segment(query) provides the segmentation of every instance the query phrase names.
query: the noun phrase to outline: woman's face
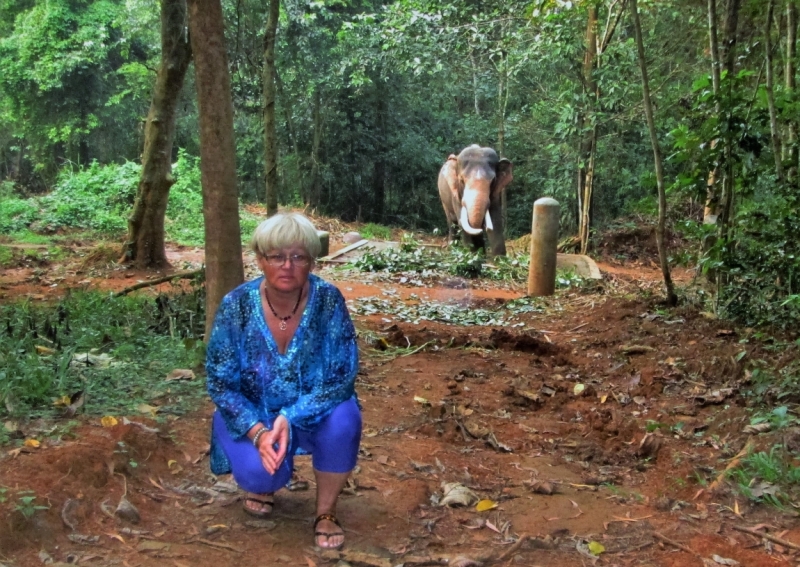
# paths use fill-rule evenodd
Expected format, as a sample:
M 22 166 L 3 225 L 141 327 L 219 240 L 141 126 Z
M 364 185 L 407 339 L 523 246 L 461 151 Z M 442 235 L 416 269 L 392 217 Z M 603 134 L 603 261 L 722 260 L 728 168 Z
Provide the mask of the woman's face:
M 296 291 L 304 286 L 315 263 L 302 245 L 294 245 L 285 248 L 269 250 L 264 256 L 257 254 L 257 264 L 264 274 L 269 287 L 277 291 L 286 292 Z

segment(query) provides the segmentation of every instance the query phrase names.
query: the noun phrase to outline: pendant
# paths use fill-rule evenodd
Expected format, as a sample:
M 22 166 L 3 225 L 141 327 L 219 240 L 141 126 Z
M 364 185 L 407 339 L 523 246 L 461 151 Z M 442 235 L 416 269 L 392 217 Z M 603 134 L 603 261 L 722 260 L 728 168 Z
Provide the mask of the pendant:
M 281 320 L 279 325 L 279 329 L 282 331 L 285 331 L 287 327 L 286 321 L 285 320 Z

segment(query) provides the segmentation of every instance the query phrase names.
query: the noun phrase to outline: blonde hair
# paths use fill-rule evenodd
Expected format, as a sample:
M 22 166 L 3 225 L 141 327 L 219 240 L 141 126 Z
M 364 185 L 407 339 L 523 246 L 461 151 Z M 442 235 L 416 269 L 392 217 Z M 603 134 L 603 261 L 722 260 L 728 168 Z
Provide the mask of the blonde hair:
M 321 251 L 321 245 L 317 231 L 309 219 L 300 213 L 293 212 L 291 213 L 279 213 L 261 222 L 255 230 L 251 240 L 250 247 L 258 255 L 265 256 L 269 251 L 288 247 L 298 244 L 302 246 L 312 259 L 316 259 Z

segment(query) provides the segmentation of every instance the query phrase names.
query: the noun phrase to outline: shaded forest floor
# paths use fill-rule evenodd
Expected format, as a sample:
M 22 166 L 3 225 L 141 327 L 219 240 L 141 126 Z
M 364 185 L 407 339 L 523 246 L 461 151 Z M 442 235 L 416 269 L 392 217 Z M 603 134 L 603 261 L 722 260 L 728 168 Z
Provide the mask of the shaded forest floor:
M 599 264 L 605 280 L 591 289 L 561 291 L 534 309 L 516 313 L 516 326 L 458 326 L 438 321 L 404 322 L 398 313 L 432 301 L 488 311 L 524 295 L 524 285 L 471 280 L 407 287 L 380 276 L 322 268 L 318 273 L 338 286 L 349 301 L 359 333 L 362 359 L 357 388 L 365 418 L 359 465 L 338 506 L 347 539 L 342 552 L 322 552 L 311 545 L 315 488 L 308 458 L 298 458 L 296 483 L 276 495 L 276 507 L 270 519 L 257 521 L 243 513 L 241 497 L 229 479 L 211 476 L 207 459 L 210 402 L 183 416 L 157 420 L 137 415 L 105 428 L 98 417 L 81 417 L 73 439 L 34 448 L 4 450 L 0 458 L 0 487 L 32 490 L 50 506 L 26 518 L 7 501 L 0 506 L 0 565 L 19 566 L 66 563 L 84 565 L 333 565 L 342 560 L 352 565 L 493 564 L 557 566 L 594 565 L 644 566 L 743 565 L 754 567 L 799 564 L 795 550 L 735 529 L 748 526 L 800 544 L 800 524 L 793 514 L 747 500 L 722 473 L 745 447 L 768 451 L 780 435 L 786 445 L 799 442 L 794 429 L 756 435 L 743 432 L 753 416 L 739 390 L 749 377 L 744 363 L 755 356 L 776 365 L 779 355 L 746 340 L 751 332 L 684 306 L 667 312 L 656 303 L 661 277 L 651 259 Z M 70 288 L 85 286 L 119 290 L 151 275 L 121 268 L 75 242 L 73 254 L 0 272 L 0 299 L 44 299 Z M 196 267 L 203 260 L 200 249 L 170 249 L 175 270 Z M 440 501 L 447 482 L 466 487 L 467 506 L 442 506 Z M 138 524 L 113 517 L 122 495 L 140 512 Z M 678 271 L 677 280 L 686 282 L 692 274 Z M 375 311 L 374 305 L 392 306 L 385 312 Z M 247 275 L 255 275 L 251 256 Z

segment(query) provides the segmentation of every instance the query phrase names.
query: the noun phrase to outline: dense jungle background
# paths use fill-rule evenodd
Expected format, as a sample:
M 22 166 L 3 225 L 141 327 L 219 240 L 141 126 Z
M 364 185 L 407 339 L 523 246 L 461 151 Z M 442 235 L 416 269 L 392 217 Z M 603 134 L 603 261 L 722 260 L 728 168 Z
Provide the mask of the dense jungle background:
M 274 44 L 265 52 L 266 5 L 244 1 L 222 3 L 233 110 L 238 191 L 243 204 L 266 201 L 265 162 L 274 178 L 274 198 L 281 203 L 340 218 L 422 230 L 445 229 L 435 184 L 444 158 L 472 143 L 491 146 L 514 163 L 514 180 L 507 193 L 507 238 L 528 233 L 533 201 L 547 195 L 562 203 L 562 235 L 581 235 L 586 249 L 596 231 L 632 215 L 655 218 L 657 180 L 644 112 L 642 80 L 628 2 L 283 2 L 278 13 Z M 656 137 L 661 151 L 670 230 L 698 245 L 671 254 L 673 263 L 699 262 L 702 270 L 723 273 L 716 290 L 718 307 L 748 322 L 787 324 L 797 313 L 797 195 L 796 8 L 790 0 L 712 2 L 639 2 Z M 134 203 L 145 138 L 145 123 L 161 55 L 159 4 L 152 2 L 7 1 L 0 7 L 0 165 L 0 232 L 6 235 L 78 227 L 119 234 Z M 172 163 L 177 163 L 167 217 L 167 235 L 179 242 L 200 244 L 199 129 L 195 74 L 189 71 L 177 99 Z M 265 105 L 265 62 L 274 61 L 270 104 Z M 265 115 L 276 133 L 265 149 Z M 188 42 L 188 27 L 179 24 L 177 41 Z

